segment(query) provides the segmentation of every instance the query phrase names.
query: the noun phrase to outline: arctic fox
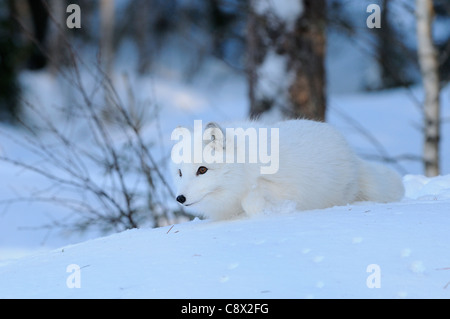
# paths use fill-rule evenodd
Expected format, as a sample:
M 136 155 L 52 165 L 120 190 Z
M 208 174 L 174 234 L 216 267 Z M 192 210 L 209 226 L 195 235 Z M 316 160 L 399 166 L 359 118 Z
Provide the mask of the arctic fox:
M 342 135 L 329 124 L 302 119 L 282 121 L 268 126 L 258 122 L 237 123 L 234 127 L 249 129 L 277 129 L 276 141 L 271 134 L 267 139 L 270 144 L 270 152 L 278 157 L 272 159 L 278 166 L 271 172 L 263 174 L 262 167 L 267 167 L 268 163 L 259 162 L 248 158 L 244 161 L 235 160 L 242 154 L 250 155 L 250 142 L 243 145 L 235 142 L 234 137 L 230 138 L 227 131 L 215 123 L 210 123 L 205 126 L 205 135 L 201 135 L 201 148 L 220 155 L 222 150 L 226 160 L 214 160 L 191 156 L 191 149 L 184 149 L 185 161 L 177 160 L 173 167 L 174 180 L 177 187 L 176 200 L 182 205 L 191 207 L 208 218 L 215 220 L 230 219 L 238 216 L 253 215 L 263 212 L 268 206 L 287 201 L 294 203 L 297 210 L 305 210 L 318 209 L 347 204 L 357 201 L 390 202 L 401 200 L 404 190 L 401 178 L 396 172 L 385 166 L 360 159 L 351 149 Z M 186 132 L 192 132 L 184 128 L 177 128 Z M 191 143 L 187 143 L 187 148 L 191 147 Z M 268 134 L 259 135 L 265 138 Z

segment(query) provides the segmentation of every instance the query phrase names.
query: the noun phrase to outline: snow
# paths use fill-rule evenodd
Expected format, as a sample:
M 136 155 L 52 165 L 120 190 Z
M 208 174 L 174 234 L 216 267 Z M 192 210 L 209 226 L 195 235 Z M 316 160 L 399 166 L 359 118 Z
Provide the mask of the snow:
M 289 204 L 265 211 L 264 215 L 250 219 L 216 222 L 200 220 L 154 229 L 146 228 L 130 230 L 104 237 L 98 235 L 61 237 L 53 230 L 44 229 L 35 231 L 25 229 L 38 227 L 47 216 L 62 213 L 53 207 L 24 203 L 4 210 L 1 214 L 0 298 L 314 298 L 449 298 L 450 237 L 448 230 L 450 215 L 450 174 L 428 179 L 422 175 L 419 163 L 401 162 L 407 174 L 404 178 L 405 197 L 401 202 L 389 204 L 364 203 L 313 211 L 297 212 Z M 420 156 L 421 136 L 415 127 L 422 119 L 409 93 L 401 89 L 379 93 L 335 94 L 331 96 L 327 120 L 340 129 L 360 154 L 377 154 L 378 150 L 343 115 L 352 116 L 366 130 L 376 138 L 390 155 L 409 153 Z M 168 79 L 142 79 L 133 85 L 137 92 L 151 86 L 161 107 L 162 136 L 169 142 L 171 130 L 178 125 L 192 125 L 194 119 L 221 121 L 245 117 L 245 85 L 243 79 L 231 76 L 228 80 L 221 77 L 221 86 L 216 88 L 217 79 L 203 78 L 189 85 Z M 42 180 L 28 173 L 2 165 L 2 197 L 36 187 Z M 443 172 L 448 174 L 449 125 L 443 123 Z M 79 267 L 80 288 L 69 288 L 73 272 L 66 272 L 71 264 Z M 2 152 L 10 155 L 15 152 L 14 142 L 2 136 Z M 448 117 L 448 86 L 443 92 L 443 114 Z M 373 276 L 378 276 L 380 288 L 369 288 Z M 414 97 L 421 98 L 421 89 L 413 89 Z M 48 81 L 43 80 L 44 92 L 48 92 Z M 35 75 L 27 81 L 38 81 L 40 75 Z M 4 126 L 1 131 L 14 132 Z M 30 154 L 19 153 L 23 158 Z
M 265 56 L 262 64 L 258 68 L 257 85 L 256 83 L 255 92 L 256 98 L 262 100 L 266 98 L 273 100 L 276 106 L 286 106 L 288 102 L 288 90 L 294 76 L 294 72 L 287 67 L 287 57 L 276 53 L 273 49 L 270 49 Z
M 394 167 L 404 175 L 405 197 L 399 203 L 381 204 L 367 202 L 325 209 L 300 212 L 287 203 L 253 218 L 218 222 L 199 220 L 153 229 L 144 227 L 104 236 L 97 233 L 77 234 L 39 227 L 48 221 L 65 216 L 58 206 L 25 202 L 0 208 L 0 298 L 307 298 L 449 298 L 450 294 L 450 164 L 450 85 L 442 90 L 442 138 L 442 176 L 431 178 L 424 177 L 421 163 L 412 159 L 422 154 L 422 115 L 416 104 L 424 99 L 421 87 L 367 93 L 358 91 L 371 60 L 356 50 L 349 50 L 350 44 L 334 34 L 330 41 L 327 63 L 329 84 L 327 120 L 344 134 L 353 148 L 363 157 L 378 158 L 385 155 L 404 158 Z M 208 63 L 201 75 L 188 83 L 182 82 L 176 67 L 169 67 L 172 62 L 167 55 L 168 63 L 159 65 L 159 74 L 139 77 L 130 71 L 130 83 L 138 101 L 151 101 L 159 106 L 160 133 L 153 127 L 147 128 L 148 137 L 161 137 L 154 148 L 170 155 L 170 134 L 177 125 L 192 126 L 194 120 L 217 121 L 241 120 L 246 117 L 248 108 L 245 76 L 231 73 L 217 63 Z M 74 95 L 61 79 L 44 72 L 22 73 L 20 79 L 30 100 L 41 110 L 60 120 L 51 110 L 67 104 Z M 46 181 L 23 170 L 1 163 L 0 200 L 39 190 Z M 0 154 L 35 160 L 8 137 L 19 133 L 12 128 L 4 126 L 0 128 Z M 270 51 L 263 67 L 277 84 L 283 84 L 282 71 L 286 63 Z M 260 1 L 262 11 L 265 5 L 276 6 L 276 10 L 289 21 L 288 12 L 282 12 L 287 1 Z M 121 94 L 126 96 L 121 75 L 114 80 Z M 83 82 L 88 88 L 96 85 L 83 73 Z M 262 89 L 274 89 L 268 81 Z M 300 7 L 291 11 L 293 17 L 299 13 Z M 122 59 L 128 63 L 129 57 L 126 51 Z M 68 288 L 78 282 L 81 288 Z
M 406 186 L 405 198 L 414 198 L 422 200 L 450 200 L 450 188 L 447 186 L 450 185 L 450 175 L 442 176 L 438 176 L 433 178 L 429 178 L 422 176 L 406 175 L 404 178 L 404 182 Z
M 268 12 L 276 16 L 280 20 L 287 24 L 286 25 L 287 30 L 292 30 L 298 17 L 302 14 L 303 10 L 303 0 L 296 1 L 288 0 L 257 0 L 252 3 L 254 9 L 257 14 L 262 15 L 266 14 Z
M 38 254 L 13 261 L 0 267 L 0 298 L 257 298 L 448 298 L 449 292 L 447 287 L 450 280 L 450 244 L 448 231 L 450 199 L 430 198 L 437 193 L 450 192 L 450 175 L 428 180 L 427 185 L 436 181 L 437 185 L 427 194 L 422 176 L 410 175 L 404 178 L 408 194 L 420 194 L 419 198 L 411 198 L 398 203 L 384 204 L 366 203 L 302 212 L 285 211 L 247 219 L 217 222 L 200 220 L 154 229 L 135 229 Z M 69 288 L 74 271 L 66 271 L 71 264 L 79 267 L 79 288 Z M 371 269 L 379 269 L 379 288 L 369 288 L 372 277 L 378 274 Z
M 40 226 L 47 217 L 62 214 L 56 207 L 24 203 L 12 206 L 0 212 L 0 298 L 318 298 L 449 298 L 450 237 L 448 227 L 450 220 L 449 125 L 444 122 L 442 145 L 443 176 L 428 178 L 421 175 L 421 164 L 413 162 L 400 162 L 407 173 L 404 178 L 406 196 L 401 202 L 388 204 L 364 203 L 313 211 L 297 212 L 289 205 L 281 206 L 255 218 L 220 222 L 200 220 L 153 229 L 144 227 L 102 237 L 98 234 L 62 236 L 52 229 L 29 230 Z M 343 132 L 360 155 L 377 154 L 379 150 L 344 116 L 349 116 L 377 139 L 389 155 L 421 154 L 421 136 L 416 127 L 422 120 L 410 92 L 401 89 L 375 93 L 331 94 L 327 120 Z M 140 79 L 132 86 L 141 96 L 153 92 L 161 109 L 161 128 L 163 139 L 170 143 L 170 132 L 178 125 L 192 125 L 194 119 L 220 121 L 245 118 L 247 107 L 245 100 L 245 79 L 234 76 L 225 77 L 218 71 L 218 77 L 206 76 L 188 85 L 172 79 Z M 2 198 L 36 188 L 43 180 L 24 171 L 2 165 L 0 169 L 4 182 L 0 185 Z M 0 133 L 2 152 L 11 155 L 17 153 L 22 159 L 30 155 L 15 148 L 14 143 Z M 74 273 L 66 270 L 72 265 L 79 267 L 79 288 L 69 288 Z M 449 116 L 448 86 L 443 92 L 443 116 Z M 40 74 L 29 75 L 28 81 L 39 83 Z M 417 87 L 412 93 L 416 98 L 421 99 L 421 90 Z M 369 288 L 372 282 L 379 278 L 380 288 Z M 48 81 L 42 80 L 46 94 L 50 91 Z M 18 133 L 4 126 L 1 132 Z M 171 152 L 167 144 L 162 144 L 164 150 Z

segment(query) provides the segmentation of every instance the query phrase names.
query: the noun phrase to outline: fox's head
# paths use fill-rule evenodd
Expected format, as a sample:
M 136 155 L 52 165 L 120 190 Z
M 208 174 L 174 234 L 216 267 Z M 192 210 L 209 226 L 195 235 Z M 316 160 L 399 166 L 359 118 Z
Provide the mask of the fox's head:
M 177 128 L 178 132 L 174 131 L 174 135 L 178 136 L 183 135 L 183 140 L 184 144 L 177 148 L 172 149 L 172 172 L 177 190 L 175 196 L 177 201 L 182 205 L 186 207 L 192 207 L 192 209 L 214 219 L 220 219 L 224 214 L 229 215 L 231 210 L 236 210 L 233 214 L 240 214 L 240 208 L 239 195 L 241 192 L 243 175 L 242 164 L 225 163 L 225 160 L 219 161 L 214 161 L 210 159 L 216 156 L 216 160 L 220 155 L 224 159 L 226 155 L 226 144 L 224 132 L 218 124 L 214 123 L 210 123 L 205 126 L 205 132 L 200 143 L 201 147 L 196 143 L 194 134 L 185 128 Z M 180 156 L 180 152 L 183 160 L 174 160 L 175 156 Z M 195 154 L 201 149 L 202 155 Z

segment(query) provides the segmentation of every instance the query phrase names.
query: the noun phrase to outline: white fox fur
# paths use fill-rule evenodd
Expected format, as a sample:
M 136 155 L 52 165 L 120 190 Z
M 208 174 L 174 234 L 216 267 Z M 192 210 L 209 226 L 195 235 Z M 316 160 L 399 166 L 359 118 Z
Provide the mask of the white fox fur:
M 177 190 L 176 196 L 183 205 L 191 207 L 208 218 L 218 220 L 232 218 L 236 216 L 258 214 L 271 205 L 286 201 L 294 202 L 297 210 L 318 209 L 360 201 L 389 202 L 400 200 L 404 192 L 402 181 L 399 175 L 391 169 L 382 165 L 365 161 L 359 158 L 351 149 L 342 135 L 329 124 L 307 120 L 288 120 L 269 125 L 257 122 L 236 123 L 233 127 L 256 127 L 279 128 L 279 170 L 274 174 L 261 175 L 260 170 L 261 164 L 243 163 L 183 163 L 174 165 L 173 171 Z M 229 141 L 215 141 L 213 137 L 212 145 L 217 142 L 217 147 L 225 147 L 225 152 L 233 151 L 237 152 L 246 150 L 231 149 Z M 211 123 L 206 126 L 222 131 L 225 137 L 225 132 L 218 124 Z M 202 165 L 208 169 L 204 174 L 199 174 L 198 170 Z

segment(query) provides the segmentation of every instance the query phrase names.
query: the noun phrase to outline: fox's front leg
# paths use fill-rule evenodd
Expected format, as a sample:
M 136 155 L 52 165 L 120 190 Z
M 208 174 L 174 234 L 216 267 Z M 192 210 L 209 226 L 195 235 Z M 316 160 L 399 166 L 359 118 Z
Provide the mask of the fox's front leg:
M 246 215 L 251 216 L 256 215 L 263 212 L 262 211 L 266 208 L 267 203 L 265 198 L 261 189 L 255 186 L 245 195 L 243 199 L 241 204 L 244 211 Z

